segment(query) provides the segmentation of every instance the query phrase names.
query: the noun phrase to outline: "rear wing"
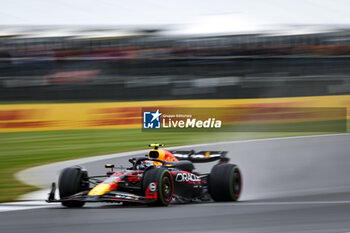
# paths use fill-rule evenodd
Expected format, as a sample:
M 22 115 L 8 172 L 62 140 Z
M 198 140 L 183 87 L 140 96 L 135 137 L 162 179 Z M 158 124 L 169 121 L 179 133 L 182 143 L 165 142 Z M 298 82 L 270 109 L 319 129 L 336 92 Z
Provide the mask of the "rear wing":
M 170 151 L 177 159 L 182 160 L 188 160 L 195 163 L 201 163 L 210 162 L 218 160 L 220 160 L 220 162 L 228 162 L 229 160 L 230 159 L 226 157 L 227 151 L 202 151 L 196 152 L 193 150 L 189 151 Z

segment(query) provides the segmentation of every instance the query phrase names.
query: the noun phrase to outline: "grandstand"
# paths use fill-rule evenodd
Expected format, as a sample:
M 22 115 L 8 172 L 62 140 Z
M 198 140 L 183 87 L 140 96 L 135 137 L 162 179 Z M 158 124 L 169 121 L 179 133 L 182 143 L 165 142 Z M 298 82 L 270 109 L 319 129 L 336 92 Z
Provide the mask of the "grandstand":
M 190 98 L 205 98 L 272 97 L 286 95 L 298 96 L 332 94 L 344 94 L 350 92 L 348 83 L 350 46 L 350 30 L 345 27 L 304 25 L 275 29 L 217 34 L 187 34 L 162 28 L 136 29 L 111 27 L 43 26 L 32 27 L 6 26 L 0 27 L 0 100 L 22 100 L 63 99 L 78 100 L 91 98 L 109 100 L 129 98 L 137 99 Z

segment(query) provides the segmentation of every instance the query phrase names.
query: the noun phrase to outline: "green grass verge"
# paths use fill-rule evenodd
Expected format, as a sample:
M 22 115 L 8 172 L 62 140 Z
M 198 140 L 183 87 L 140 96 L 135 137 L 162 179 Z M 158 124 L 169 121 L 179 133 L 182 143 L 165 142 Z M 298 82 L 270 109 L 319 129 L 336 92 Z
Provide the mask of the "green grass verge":
M 85 130 L 63 131 L 27 132 L 5 133 L 0 133 L 0 202 L 10 201 L 15 199 L 20 195 L 35 190 L 36 188 L 23 184 L 14 178 L 14 174 L 22 169 L 54 162 L 91 156 L 142 149 L 146 149 L 149 143 L 165 143 L 168 147 L 173 146 L 199 143 L 234 140 L 260 138 L 319 134 L 321 133 L 282 133 L 278 132 L 272 133 L 225 133 L 183 132 L 143 132 L 137 129 L 127 130 Z

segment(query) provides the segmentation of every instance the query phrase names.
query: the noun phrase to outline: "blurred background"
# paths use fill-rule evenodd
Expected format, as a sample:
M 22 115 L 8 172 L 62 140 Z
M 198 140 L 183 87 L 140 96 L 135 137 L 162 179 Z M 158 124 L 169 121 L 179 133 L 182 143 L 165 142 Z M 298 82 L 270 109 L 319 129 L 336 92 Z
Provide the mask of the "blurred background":
M 298 1 L 291 3 L 287 1 L 250 1 L 246 4 L 239 1 L 216 1 L 214 5 L 209 1 L 177 1 L 177 3 L 152 1 L 103 1 L 97 4 L 92 1 L 60 1 L 48 3 L 44 1 L 33 0 L 23 3 L 23 8 L 18 9 L 15 1 L 2 3 L 0 23 L 0 101 L 27 100 L 144 100 L 171 99 L 281 97 L 338 94 L 347 94 L 350 90 L 349 74 L 350 32 L 347 1 Z
M 220 35 L 214 34 L 186 35 L 163 29 L 123 29 L 111 27 L 34 27 L 0 26 L 0 100 L 120 100 L 133 99 L 137 100 L 204 98 L 242 98 L 265 97 L 300 96 L 335 94 L 347 94 L 350 90 L 349 74 L 350 48 L 350 29 L 345 27 L 315 26 L 302 26 L 298 25 L 275 31 L 257 31 Z
M 19 170 L 52 162 L 97 155 L 140 149 L 151 143 L 164 143 L 170 146 L 230 140 L 317 134 L 322 132 L 267 132 L 254 132 L 244 133 L 243 126 L 234 132 L 220 134 L 188 132 L 161 132 L 147 133 L 141 132 L 141 107 L 225 107 L 270 108 L 272 122 L 276 119 L 272 108 L 338 107 L 345 111 L 350 104 L 350 3 L 346 0 L 264 0 L 239 1 L 235 0 L 198 1 L 115 0 L 77 0 L 73 1 L 15 0 L 10 1 L 0 0 L 0 160 L 0 201 L 12 200 L 25 192 L 39 188 L 20 184 L 15 175 Z M 289 114 L 287 119 L 284 114 L 281 120 L 295 120 L 295 115 Z

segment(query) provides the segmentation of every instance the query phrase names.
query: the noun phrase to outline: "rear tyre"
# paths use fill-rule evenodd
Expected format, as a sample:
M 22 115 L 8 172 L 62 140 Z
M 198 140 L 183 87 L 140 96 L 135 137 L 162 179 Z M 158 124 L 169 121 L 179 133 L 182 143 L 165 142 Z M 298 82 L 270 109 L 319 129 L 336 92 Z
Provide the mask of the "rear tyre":
M 85 190 L 88 188 L 84 182 L 84 178 L 87 177 L 87 172 L 80 167 L 76 166 L 77 167 L 69 167 L 64 169 L 60 174 L 58 183 L 60 198 L 65 198 L 77 193 Z M 74 208 L 82 207 L 85 203 L 86 202 L 73 200 L 71 201 L 63 201 L 60 203 L 64 206 Z
M 218 164 L 213 167 L 210 174 L 209 179 L 208 190 L 209 188 L 209 193 L 214 201 L 237 201 L 240 197 L 242 186 L 242 182 L 241 173 L 237 165 L 232 164 L 228 164 Z
M 152 206 L 168 206 L 172 199 L 173 194 L 174 190 L 174 185 L 172 176 L 168 170 L 164 168 L 155 168 L 149 170 L 145 172 L 143 179 L 143 189 L 146 194 L 147 189 L 151 183 L 156 183 L 157 185 L 157 198 L 156 202 L 149 204 Z

